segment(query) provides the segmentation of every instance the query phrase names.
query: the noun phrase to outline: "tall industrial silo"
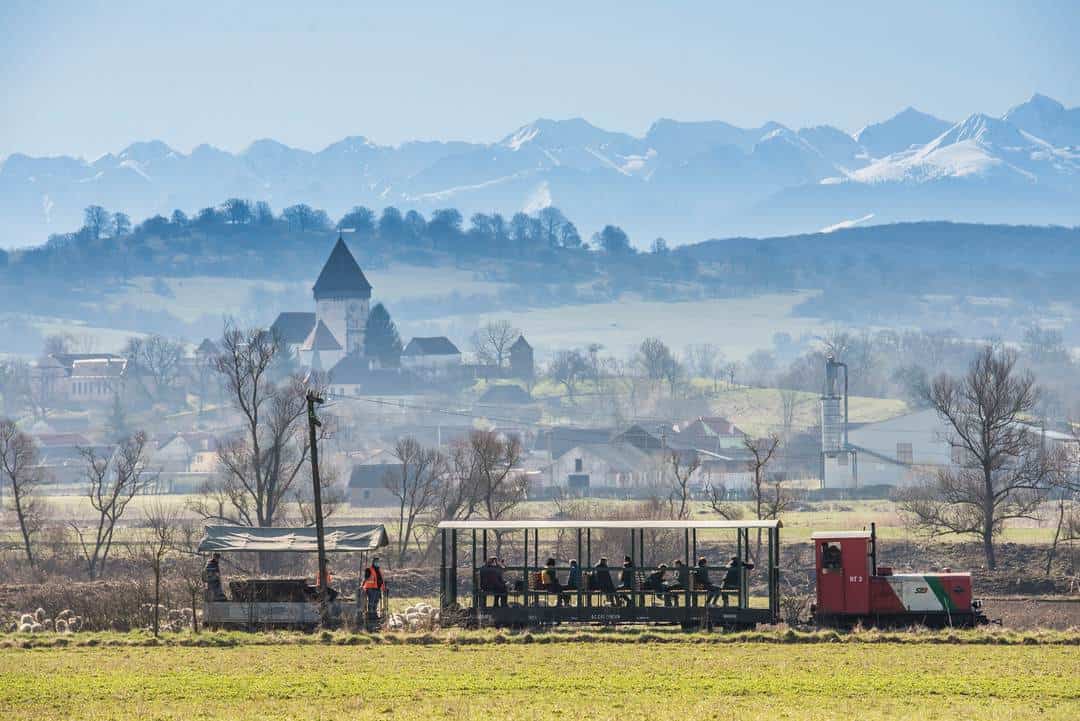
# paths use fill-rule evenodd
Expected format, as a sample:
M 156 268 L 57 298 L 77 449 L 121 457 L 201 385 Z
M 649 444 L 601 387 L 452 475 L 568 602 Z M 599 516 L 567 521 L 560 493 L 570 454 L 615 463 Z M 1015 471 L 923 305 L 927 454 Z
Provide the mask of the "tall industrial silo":
M 857 479 L 854 461 L 854 454 L 848 442 L 848 370 L 846 364 L 835 360 L 831 355 L 826 358 L 825 381 L 821 401 L 821 473 L 822 485 L 825 486 L 825 464 L 827 458 L 836 458 L 842 455 L 851 456 L 853 477 Z M 839 369 L 843 369 L 843 387 L 839 383 Z

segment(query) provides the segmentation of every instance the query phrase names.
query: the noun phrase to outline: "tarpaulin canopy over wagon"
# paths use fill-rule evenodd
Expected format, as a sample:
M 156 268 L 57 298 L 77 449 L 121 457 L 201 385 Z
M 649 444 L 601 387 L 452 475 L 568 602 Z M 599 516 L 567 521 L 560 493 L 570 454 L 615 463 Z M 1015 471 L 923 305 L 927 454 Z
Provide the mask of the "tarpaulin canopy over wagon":
M 316 529 L 312 527 L 292 527 L 288 528 L 268 527 L 263 528 L 225 525 L 206 526 L 206 534 L 198 546 L 198 552 L 232 551 L 316 553 L 317 549 Z M 389 541 L 383 524 L 368 524 L 329 527 L 325 528 L 325 547 L 327 552 L 369 552 L 388 545 Z

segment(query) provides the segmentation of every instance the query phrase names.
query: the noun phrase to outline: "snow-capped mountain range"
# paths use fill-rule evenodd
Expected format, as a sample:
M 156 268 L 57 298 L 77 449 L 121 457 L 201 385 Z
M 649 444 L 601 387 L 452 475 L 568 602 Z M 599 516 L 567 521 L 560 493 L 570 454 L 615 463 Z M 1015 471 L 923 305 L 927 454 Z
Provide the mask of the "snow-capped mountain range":
M 178 208 L 191 212 L 233 196 L 268 201 L 277 209 L 303 201 L 338 216 L 352 206 L 416 208 L 456 207 L 464 213 L 533 211 L 550 204 L 562 208 L 585 236 L 606 222 L 621 225 L 641 247 L 660 235 L 675 243 L 741 234 L 765 235 L 840 227 L 871 218 L 876 222 L 931 219 L 1042 224 L 1080 225 L 1080 110 L 1036 94 L 998 118 L 976 113 L 958 122 L 942 120 L 910 108 L 852 135 L 830 126 L 793 129 L 771 122 L 756 128 L 741 128 L 720 121 L 690 122 L 660 119 L 641 137 L 600 129 L 581 119 L 535 121 L 490 144 L 414 141 L 395 147 L 377 145 L 362 137 L 348 137 L 314 153 L 268 139 L 256 141 L 236 155 L 205 144 L 184 155 L 159 141 L 141 142 L 93 161 L 64 157 L 36 158 L 14 153 L 0 166 L 0 248 L 42 243 L 49 234 L 78 228 L 83 207 L 96 203 L 139 219 Z

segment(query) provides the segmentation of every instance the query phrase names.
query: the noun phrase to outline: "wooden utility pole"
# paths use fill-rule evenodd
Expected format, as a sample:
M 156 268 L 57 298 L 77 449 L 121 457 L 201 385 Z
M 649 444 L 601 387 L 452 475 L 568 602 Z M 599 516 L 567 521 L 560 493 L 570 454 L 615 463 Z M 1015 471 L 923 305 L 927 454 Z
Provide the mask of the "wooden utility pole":
M 321 424 L 315 413 L 315 404 L 321 404 L 325 401 L 313 391 L 308 391 L 306 395 L 308 414 L 310 451 L 312 470 L 314 515 L 317 539 L 318 565 L 318 576 L 317 585 L 319 596 L 320 607 L 325 619 L 326 613 L 326 600 L 328 584 L 327 563 L 321 497 L 321 486 L 319 473 L 318 460 L 317 429 Z

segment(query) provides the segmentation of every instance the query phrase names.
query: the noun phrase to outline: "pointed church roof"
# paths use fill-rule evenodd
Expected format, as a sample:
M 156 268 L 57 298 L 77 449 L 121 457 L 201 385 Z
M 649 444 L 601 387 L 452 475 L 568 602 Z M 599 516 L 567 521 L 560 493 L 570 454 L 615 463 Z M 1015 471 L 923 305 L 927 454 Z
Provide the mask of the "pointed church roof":
M 341 350 L 342 346 L 324 322 L 320 320 L 311 331 L 301 347 L 301 350 L 310 351 L 330 350 L 332 351 Z
M 370 298 L 372 287 L 368 281 L 340 235 L 313 288 L 314 296 L 316 300 L 326 297 L 355 297 Z

